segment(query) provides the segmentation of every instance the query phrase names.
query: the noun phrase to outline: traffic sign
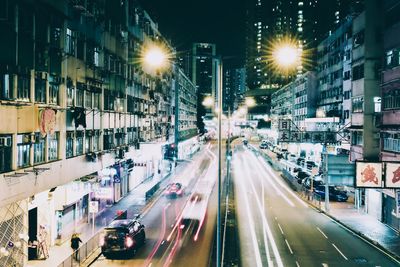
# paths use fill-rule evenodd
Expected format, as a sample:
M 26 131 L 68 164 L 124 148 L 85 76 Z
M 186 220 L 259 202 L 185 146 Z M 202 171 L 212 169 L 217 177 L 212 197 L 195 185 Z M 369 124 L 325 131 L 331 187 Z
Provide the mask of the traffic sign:
M 99 202 L 97 201 L 90 201 L 89 204 L 89 213 L 98 213 L 99 207 Z

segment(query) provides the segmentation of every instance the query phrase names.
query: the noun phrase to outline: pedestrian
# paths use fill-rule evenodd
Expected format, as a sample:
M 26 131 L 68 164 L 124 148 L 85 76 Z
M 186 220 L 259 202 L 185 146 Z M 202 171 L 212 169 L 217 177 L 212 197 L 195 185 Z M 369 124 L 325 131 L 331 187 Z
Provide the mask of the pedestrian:
M 77 261 L 79 260 L 78 255 L 79 257 L 79 250 L 78 252 L 79 244 L 80 243 L 82 243 L 82 241 L 79 237 L 77 233 L 74 233 L 71 238 L 71 248 L 72 248 L 74 252 L 75 260 Z
M 172 162 L 171 164 L 170 162 L 169 167 L 170 173 L 172 169 Z

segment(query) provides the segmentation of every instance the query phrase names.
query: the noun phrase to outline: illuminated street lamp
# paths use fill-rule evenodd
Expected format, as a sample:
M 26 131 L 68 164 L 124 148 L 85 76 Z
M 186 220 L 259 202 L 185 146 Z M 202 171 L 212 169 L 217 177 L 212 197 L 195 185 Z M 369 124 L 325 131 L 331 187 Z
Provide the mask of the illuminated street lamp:
M 142 57 L 143 59 L 143 63 L 148 67 L 152 69 L 159 69 L 166 66 L 167 64 L 168 58 L 167 53 L 159 46 L 153 45 L 149 47 L 144 49 Z
M 256 104 L 256 102 L 254 98 L 252 97 L 246 97 L 245 100 L 245 105 L 248 107 L 254 107 Z

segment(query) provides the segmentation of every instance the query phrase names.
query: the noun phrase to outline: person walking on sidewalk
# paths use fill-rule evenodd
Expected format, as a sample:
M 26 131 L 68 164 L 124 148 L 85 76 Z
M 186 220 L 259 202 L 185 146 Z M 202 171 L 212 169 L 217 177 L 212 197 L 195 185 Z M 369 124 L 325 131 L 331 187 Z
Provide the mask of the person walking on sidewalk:
M 78 249 L 79 247 L 79 243 L 82 243 L 82 240 L 80 239 L 78 234 L 76 233 L 74 233 L 71 238 L 71 248 L 73 249 L 76 262 L 77 261 L 79 261 L 79 257 L 78 259 L 79 253 Z

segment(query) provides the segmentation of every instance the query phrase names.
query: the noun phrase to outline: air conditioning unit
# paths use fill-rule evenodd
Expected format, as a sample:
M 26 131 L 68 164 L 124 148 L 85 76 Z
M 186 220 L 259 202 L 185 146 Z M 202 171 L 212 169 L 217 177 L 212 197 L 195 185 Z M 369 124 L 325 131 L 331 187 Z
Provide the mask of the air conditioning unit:
M 11 136 L 7 136 L 9 137 L 0 137 L 0 146 L 5 147 L 10 147 L 12 144 L 12 140 Z

